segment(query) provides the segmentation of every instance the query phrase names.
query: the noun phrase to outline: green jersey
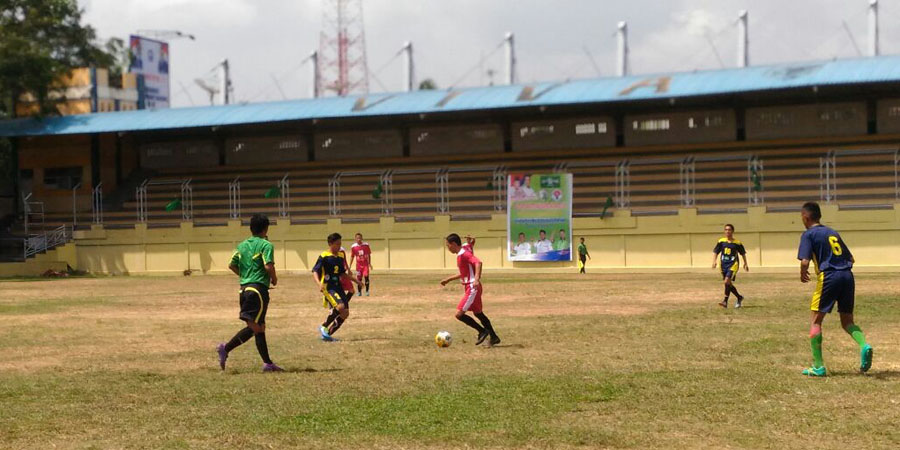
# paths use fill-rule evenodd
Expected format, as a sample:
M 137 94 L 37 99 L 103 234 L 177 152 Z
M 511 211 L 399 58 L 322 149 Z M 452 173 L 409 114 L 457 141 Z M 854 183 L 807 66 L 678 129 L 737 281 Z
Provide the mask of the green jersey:
M 587 254 L 587 249 L 585 245 L 586 244 L 580 243 L 577 249 L 579 256 L 586 256 Z
M 251 283 L 257 283 L 262 285 L 268 287 L 270 283 L 270 278 L 268 273 L 265 268 L 266 264 L 274 263 L 274 247 L 268 240 L 254 236 L 240 243 L 232 256 L 230 264 L 238 267 L 240 275 L 240 284 L 243 285 Z
M 570 248 L 570 244 L 568 240 L 566 239 L 556 239 L 553 243 L 553 249 L 557 251 L 564 250 L 569 250 Z

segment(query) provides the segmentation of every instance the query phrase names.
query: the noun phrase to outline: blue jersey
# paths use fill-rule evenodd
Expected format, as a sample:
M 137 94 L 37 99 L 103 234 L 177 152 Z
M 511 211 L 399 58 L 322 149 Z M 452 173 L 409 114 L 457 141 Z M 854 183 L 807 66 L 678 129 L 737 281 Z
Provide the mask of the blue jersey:
M 721 254 L 721 267 L 723 271 L 733 269 L 736 273 L 738 266 L 738 255 L 745 256 L 746 252 L 742 243 L 738 240 L 734 239 L 730 241 L 724 237 L 718 240 L 716 245 L 712 251 L 716 254 Z
M 802 260 L 806 259 L 814 261 L 817 273 L 822 272 L 842 270 L 848 270 L 852 268 L 852 254 L 849 248 L 845 245 L 840 236 L 835 230 L 823 225 L 816 225 L 806 230 L 801 238 L 798 254 L 798 259 Z

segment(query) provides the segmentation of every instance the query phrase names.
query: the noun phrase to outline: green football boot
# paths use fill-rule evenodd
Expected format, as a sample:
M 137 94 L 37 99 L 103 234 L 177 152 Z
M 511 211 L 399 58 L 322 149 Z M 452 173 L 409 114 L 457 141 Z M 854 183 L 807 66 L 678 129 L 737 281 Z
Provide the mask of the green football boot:
M 810 367 L 803 370 L 801 374 L 812 377 L 826 377 L 826 369 L 823 365 L 822 367 Z
M 860 371 L 865 374 L 871 367 L 873 360 L 873 348 L 869 344 L 865 344 L 861 350 L 861 360 Z

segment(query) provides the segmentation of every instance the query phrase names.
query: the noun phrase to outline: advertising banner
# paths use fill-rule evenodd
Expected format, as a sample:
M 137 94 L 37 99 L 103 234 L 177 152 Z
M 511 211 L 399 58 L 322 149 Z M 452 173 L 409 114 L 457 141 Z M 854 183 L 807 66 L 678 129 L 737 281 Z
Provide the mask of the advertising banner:
M 131 34 L 130 38 L 131 64 L 129 68 L 129 72 L 143 75 L 143 96 L 145 108 L 153 109 L 158 108 L 168 108 L 170 95 L 169 80 L 169 49 L 167 43 Z
M 572 261 L 571 229 L 572 205 L 572 174 L 511 174 L 508 178 L 507 206 L 508 224 L 508 260 L 513 261 Z

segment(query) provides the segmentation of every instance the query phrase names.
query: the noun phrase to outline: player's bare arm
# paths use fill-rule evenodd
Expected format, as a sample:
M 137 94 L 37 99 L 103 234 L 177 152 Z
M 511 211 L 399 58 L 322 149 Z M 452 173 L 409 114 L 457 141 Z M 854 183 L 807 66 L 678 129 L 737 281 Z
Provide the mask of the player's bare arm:
M 482 268 L 483 264 L 479 261 L 476 265 L 475 272 L 475 277 L 473 281 L 472 282 L 472 286 L 475 287 L 479 286 L 482 272 Z
M 718 258 L 719 254 L 718 252 L 714 252 L 713 258 L 713 262 L 712 267 L 714 270 L 717 266 Z
M 743 263 L 743 266 L 744 270 L 749 272 L 750 269 L 749 268 L 748 262 L 746 254 L 739 254 L 739 256 L 741 259 Z
M 803 259 L 800 263 L 800 280 L 802 283 L 806 283 L 810 281 L 809 269 L 810 259 Z
M 270 263 L 265 265 L 265 269 L 268 274 L 270 278 L 271 286 L 276 286 L 278 282 L 278 280 L 276 272 L 274 263 Z
M 458 274 L 444 279 L 439 283 L 443 286 L 455 280 L 461 279 L 461 275 Z
M 229 265 L 229 269 L 236 275 L 240 277 L 240 271 L 238 266 L 234 264 L 230 264 L 232 265 Z

